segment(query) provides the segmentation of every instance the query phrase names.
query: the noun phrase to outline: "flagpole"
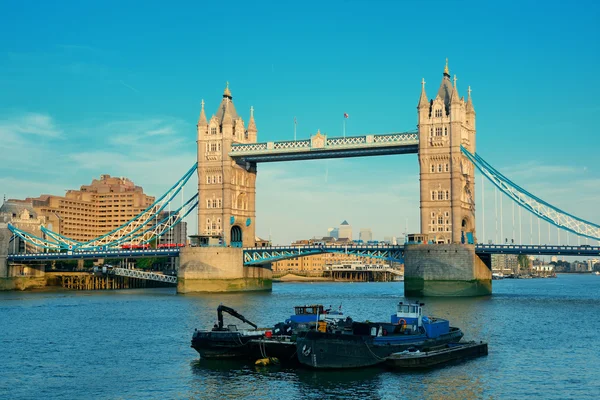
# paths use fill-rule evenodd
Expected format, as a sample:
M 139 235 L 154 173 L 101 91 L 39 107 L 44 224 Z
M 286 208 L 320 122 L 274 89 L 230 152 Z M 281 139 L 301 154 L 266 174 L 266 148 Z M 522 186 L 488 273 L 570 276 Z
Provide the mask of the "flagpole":
M 346 118 L 344 115 L 343 124 L 343 136 L 345 139 L 346 135 Z
M 297 124 L 296 117 L 294 117 L 294 141 L 296 141 L 296 126 Z

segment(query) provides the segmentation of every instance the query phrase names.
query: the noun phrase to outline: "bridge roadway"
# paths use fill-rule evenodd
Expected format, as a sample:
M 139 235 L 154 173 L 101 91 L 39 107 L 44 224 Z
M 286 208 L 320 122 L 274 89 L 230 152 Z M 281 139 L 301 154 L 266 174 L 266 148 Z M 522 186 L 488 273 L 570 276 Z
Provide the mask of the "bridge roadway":
M 307 245 L 303 246 L 280 246 L 244 248 L 244 265 L 258 265 L 286 259 L 325 253 L 345 253 L 353 255 L 402 262 L 403 258 L 404 245 L 358 245 L 340 246 Z M 67 260 L 74 259 L 124 258 L 165 257 L 178 257 L 180 248 L 172 249 L 126 250 L 119 249 L 104 251 L 70 252 L 62 253 L 21 253 L 8 255 L 8 260 L 14 262 L 27 261 Z M 600 256 L 600 246 L 581 245 L 577 246 L 564 245 L 560 246 L 549 245 L 483 244 L 476 244 L 476 253 L 481 255 L 502 254 L 551 255 L 576 256 Z

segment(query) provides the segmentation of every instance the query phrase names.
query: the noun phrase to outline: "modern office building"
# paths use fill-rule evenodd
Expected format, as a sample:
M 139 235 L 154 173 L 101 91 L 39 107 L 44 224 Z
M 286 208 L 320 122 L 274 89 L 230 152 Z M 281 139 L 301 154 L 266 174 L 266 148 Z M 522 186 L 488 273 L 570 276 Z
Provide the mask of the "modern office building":
M 364 228 L 360 230 L 359 236 L 359 240 L 361 240 L 366 243 L 373 240 L 373 236 L 372 232 L 370 228 Z
M 352 240 L 352 226 L 345 220 L 339 225 L 338 230 L 338 239 L 341 239 L 345 238 L 351 240 Z

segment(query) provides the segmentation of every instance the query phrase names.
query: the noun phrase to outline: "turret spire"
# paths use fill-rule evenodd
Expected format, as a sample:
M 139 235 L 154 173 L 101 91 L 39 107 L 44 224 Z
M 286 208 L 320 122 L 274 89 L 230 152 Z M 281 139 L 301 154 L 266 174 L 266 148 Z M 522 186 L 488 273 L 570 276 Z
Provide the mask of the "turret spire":
M 446 58 L 446 62 L 444 70 L 444 75 L 450 76 L 449 71 L 448 62 L 448 58 Z
M 428 105 L 427 94 L 426 96 L 425 87 L 425 81 L 423 77 L 421 84 L 422 84 L 422 89 L 419 101 L 418 108 L 420 108 Z
M 201 110 L 200 115 L 198 121 L 198 125 L 206 125 L 208 124 L 204 108 L 205 103 L 203 99 L 202 98 L 201 105 Z
M 466 105 L 466 108 L 467 112 L 471 112 L 470 111 L 474 112 L 474 110 L 471 95 L 471 89 L 469 85 L 468 90 L 468 97 Z
M 254 117 L 254 109 L 252 105 L 250 108 L 250 117 L 248 125 L 248 131 L 256 132 L 257 130 Z
M 231 101 L 232 97 L 231 92 L 229 88 L 229 83 L 227 80 L 226 85 L 226 87 L 224 91 L 223 97 L 229 98 Z
M 457 81 L 458 79 L 455 74 L 453 79 L 454 83 L 454 85 L 452 89 L 452 93 L 451 98 L 450 100 L 451 104 L 460 102 L 460 100 L 457 87 Z

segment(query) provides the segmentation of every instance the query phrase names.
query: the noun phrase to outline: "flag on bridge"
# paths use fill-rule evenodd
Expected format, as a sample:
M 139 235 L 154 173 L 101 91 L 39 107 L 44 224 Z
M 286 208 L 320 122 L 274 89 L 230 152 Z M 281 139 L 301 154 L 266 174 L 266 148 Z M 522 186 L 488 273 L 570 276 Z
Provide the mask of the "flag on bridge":
M 349 118 L 349 114 L 348 113 L 344 113 L 344 118 L 347 118 L 345 119 Z

